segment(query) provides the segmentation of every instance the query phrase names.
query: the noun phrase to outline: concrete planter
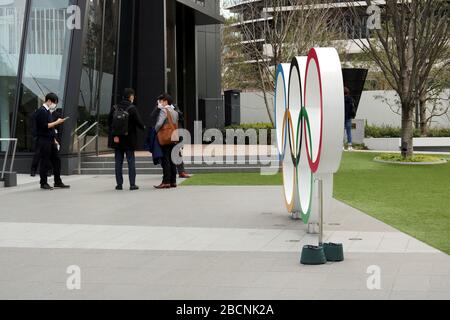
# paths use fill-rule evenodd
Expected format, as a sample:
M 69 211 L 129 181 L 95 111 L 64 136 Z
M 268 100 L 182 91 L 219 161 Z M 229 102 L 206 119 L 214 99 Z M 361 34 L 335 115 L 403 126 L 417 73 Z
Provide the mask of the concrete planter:
M 396 152 L 400 151 L 401 142 L 401 138 L 366 138 L 364 141 L 365 145 L 371 150 L 387 151 L 391 151 Z M 437 137 L 438 138 L 414 138 L 414 148 L 450 148 L 450 138 L 445 137 L 441 138 Z
M 378 158 L 375 158 L 374 161 L 379 163 L 390 164 L 400 165 L 417 166 L 439 165 L 447 164 L 449 162 L 445 159 L 440 160 L 442 161 L 430 162 L 408 162 L 392 161 L 382 160 Z

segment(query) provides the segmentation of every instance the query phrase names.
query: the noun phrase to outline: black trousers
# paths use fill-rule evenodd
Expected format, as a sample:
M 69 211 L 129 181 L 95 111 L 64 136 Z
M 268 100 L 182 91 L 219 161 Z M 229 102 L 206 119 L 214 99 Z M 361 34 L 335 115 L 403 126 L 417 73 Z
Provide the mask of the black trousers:
M 135 152 L 130 150 L 129 151 L 117 149 L 115 149 L 115 169 L 116 181 L 118 186 L 122 186 L 124 182 L 123 177 L 123 167 L 124 157 L 126 156 L 127 161 L 128 165 L 129 176 L 130 186 L 136 186 L 136 171 L 135 156 Z
M 38 145 L 38 139 L 34 140 L 34 147 L 35 153 L 33 157 L 32 163 L 31 170 L 32 173 L 36 173 L 38 171 L 40 160 L 40 151 Z
M 176 184 L 177 172 L 177 168 L 173 161 L 171 156 L 173 149 L 175 146 L 175 144 L 170 144 L 172 145 L 161 146 L 164 157 L 162 158 L 163 178 L 163 184 Z
M 62 183 L 61 176 L 61 161 L 59 157 L 59 152 L 56 145 L 51 141 L 42 140 L 38 140 L 37 145 L 37 149 L 39 153 L 40 157 L 40 184 L 44 185 L 48 183 L 47 178 L 49 169 L 53 169 L 54 181 L 56 185 Z

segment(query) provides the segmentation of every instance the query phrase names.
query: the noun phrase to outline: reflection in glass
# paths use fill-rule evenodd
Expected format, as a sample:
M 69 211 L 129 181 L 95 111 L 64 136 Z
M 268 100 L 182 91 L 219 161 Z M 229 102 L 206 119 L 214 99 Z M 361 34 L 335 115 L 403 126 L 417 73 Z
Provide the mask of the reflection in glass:
M 21 90 L 21 98 L 18 113 L 16 133 L 19 140 L 18 150 L 25 152 L 32 151 L 31 117 L 34 111 L 42 105 L 43 99 L 47 93 L 52 92 L 56 93 L 60 98 L 60 102 L 59 106 L 64 107 L 64 91 L 67 60 L 67 56 L 69 52 L 70 33 L 66 26 L 66 22 L 68 17 L 67 8 L 69 5 L 69 0 L 32 0 L 28 29 L 26 35 L 26 47 L 25 51 L 23 75 Z
M 16 84 L 20 51 L 20 47 L 22 35 L 25 9 L 25 0 L 12 0 L 8 1 L 0 1 L 0 138 L 9 138 L 11 130 L 11 121 L 13 113 L 16 88 Z M 3 151 L 7 144 L 1 144 L 1 151 Z
M 114 76 L 115 70 L 119 5 L 119 1 L 113 0 L 94 0 L 88 2 L 87 27 L 85 38 L 82 73 L 78 112 L 78 127 L 87 122 L 88 126 L 99 121 L 99 151 L 107 150 L 108 127 L 107 120 L 111 107 L 113 99 Z M 88 140 L 97 133 L 95 129 L 85 138 Z M 89 152 L 94 151 L 94 144 L 85 150 Z

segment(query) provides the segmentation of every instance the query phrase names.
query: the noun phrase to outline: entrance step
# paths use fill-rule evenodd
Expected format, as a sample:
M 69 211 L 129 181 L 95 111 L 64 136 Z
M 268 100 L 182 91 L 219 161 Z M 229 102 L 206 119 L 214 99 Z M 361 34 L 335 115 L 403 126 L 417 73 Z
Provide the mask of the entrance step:
M 246 160 L 230 164 L 231 163 L 217 163 L 213 164 L 203 163 L 185 163 L 185 167 L 188 172 L 193 174 L 204 173 L 259 173 L 264 168 L 270 168 L 270 165 L 263 165 L 257 162 L 255 159 L 247 158 Z M 115 163 L 113 157 L 101 157 L 86 157 L 82 160 L 81 169 L 81 174 L 90 175 L 115 175 Z M 162 170 L 159 165 L 155 166 L 151 157 L 136 157 L 136 169 L 138 175 L 155 174 L 162 174 Z M 123 168 L 124 174 L 128 174 L 128 166 L 125 159 Z M 274 164 L 275 168 L 279 168 L 278 162 Z M 79 173 L 75 169 L 74 174 Z M 198 161 L 201 159 L 195 159 Z

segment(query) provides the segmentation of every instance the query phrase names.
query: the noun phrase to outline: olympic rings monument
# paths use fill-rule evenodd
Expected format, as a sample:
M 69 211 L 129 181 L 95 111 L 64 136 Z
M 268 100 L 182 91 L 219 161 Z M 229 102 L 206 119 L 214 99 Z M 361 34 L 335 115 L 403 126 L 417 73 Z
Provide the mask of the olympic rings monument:
M 335 48 L 312 48 L 307 57 L 295 57 L 290 64 L 280 64 L 277 69 L 275 92 L 275 120 L 279 158 L 282 165 L 285 203 L 288 211 L 294 217 L 300 217 L 309 227 L 319 225 L 319 246 L 305 246 L 302 255 L 302 264 L 322 264 L 327 261 L 343 261 L 343 249 L 341 244 L 322 244 L 323 230 L 323 212 L 329 212 L 333 193 L 333 176 L 339 169 L 343 151 L 344 132 L 343 128 L 345 107 L 343 74 L 339 56 Z

